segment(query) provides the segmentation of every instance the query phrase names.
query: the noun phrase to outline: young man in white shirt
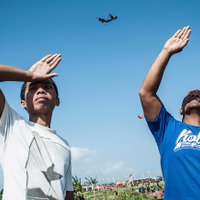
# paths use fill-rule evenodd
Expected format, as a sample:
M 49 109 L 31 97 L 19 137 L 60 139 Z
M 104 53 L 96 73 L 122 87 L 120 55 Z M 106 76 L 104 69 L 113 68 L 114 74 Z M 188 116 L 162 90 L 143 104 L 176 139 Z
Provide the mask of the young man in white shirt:
M 3 200 L 11 200 L 15 199 L 20 200 L 74 200 L 71 169 L 71 151 L 67 142 L 56 134 L 55 130 L 51 129 L 51 119 L 54 108 L 60 104 L 57 88 L 52 78 L 58 75 L 50 72 L 55 69 L 61 60 L 61 54 L 56 54 L 54 55 L 48 55 L 35 64 L 27 71 L 22 70 L 14 67 L 4 65 L 0 65 L 0 81 L 20 81 L 25 82 L 22 88 L 21 95 L 21 107 L 27 110 L 29 117 L 29 122 L 27 122 L 12 109 L 7 102 L 2 91 L 0 89 L 0 159 L 2 166 L 4 178 L 4 187 Z

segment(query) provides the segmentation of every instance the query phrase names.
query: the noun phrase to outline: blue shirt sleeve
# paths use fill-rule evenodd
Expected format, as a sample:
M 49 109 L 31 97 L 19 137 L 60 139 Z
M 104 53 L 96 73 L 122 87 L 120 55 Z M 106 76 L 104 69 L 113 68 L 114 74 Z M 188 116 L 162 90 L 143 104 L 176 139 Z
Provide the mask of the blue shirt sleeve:
M 169 121 L 172 117 L 166 110 L 163 104 L 162 103 L 161 109 L 156 120 L 154 121 L 150 121 L 146 119 L 148 125 L 150 130 L 152 133 L 158 145 L 160 145 L 162 143 L 165 133 L 166 127 Z

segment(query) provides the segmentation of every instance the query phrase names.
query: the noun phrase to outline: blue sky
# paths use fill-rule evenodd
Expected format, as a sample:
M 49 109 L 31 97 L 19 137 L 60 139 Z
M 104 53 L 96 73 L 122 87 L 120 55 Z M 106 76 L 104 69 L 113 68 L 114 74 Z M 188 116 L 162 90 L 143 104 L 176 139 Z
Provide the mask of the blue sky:
M 137 178 L 141 178 L 143 173 L 150 171 L 152 176 L 156 176 L 158 171 L 161 175 L 158 148 L 144 120 L 139 120 L 137 115 L 143 115 L 139 99 L 138 92 L 144 78 L 149 68 L 161 50 L 165 42 L 169 38 L 180 28 L 190 25 L 192 31 L 188 45 L 181 53 L 172 57 L 165 72 L 158 94 L 168 111 L 177 119 L 182 120 L 179 111 L 182 100 L 188 91 L 199 88 L 199 77 L 200 27 L 199 23 L 200 11 L 200 2 L 196 0 L 187 1 L 169 0 L 143 0 L 139 1 L 133 0 L 76 0 L 72 1 L 66 0 L 41 0 L 11 1 L 0 1 L 1 10 L 0 17 L 1 32 L 0 37 L 0 44 L 1 64 L 10 65 L 26 70 L 32 65 L 47 54 L 62 53 L 62 61 L 54 71 L 60 75 L 54 79 L 59 89 L 61 104 L 54 112 L 52 127 L 64 138 L 69 142 L 72 150 L 73 175 L 78 175 L 84 182 L 84 177 L 91 176 L 106 181 L 113 178 L 117 180 L 119 175 L 121 180 L 126 176 L 134 172 Z M 9 104 L 21 115 L 28 119 L 27 113 L 21 109 L 19 95 L 21 83 L 6 82 L 0 84 Z M 107 18 L 108 13 L 120 16 L 118 20 L 105 24 L 98 22 L 95 17 Z

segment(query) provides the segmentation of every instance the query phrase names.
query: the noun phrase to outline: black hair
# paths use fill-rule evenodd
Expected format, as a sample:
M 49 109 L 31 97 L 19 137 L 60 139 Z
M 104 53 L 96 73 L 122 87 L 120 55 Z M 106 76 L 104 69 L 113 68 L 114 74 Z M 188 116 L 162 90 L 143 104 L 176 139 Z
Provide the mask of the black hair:
M 20 96 L 21 100 L 25 100 L 25 95 L 26 83 L 28 82 L 24 82 L 21 88 L 21 91 Z M 58 89 L 55 83 L 52 79 L 49 79 L 54 87 L 56 92 L 56 98 L 58 98 Z

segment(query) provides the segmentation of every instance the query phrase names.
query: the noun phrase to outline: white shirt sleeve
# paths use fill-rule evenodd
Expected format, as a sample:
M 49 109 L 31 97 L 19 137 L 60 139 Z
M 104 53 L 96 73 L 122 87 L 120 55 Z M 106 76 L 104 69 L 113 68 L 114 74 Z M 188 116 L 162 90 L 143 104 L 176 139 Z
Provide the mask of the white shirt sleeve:
M 7 102 L 5 102 L 5 104 L 2 115 L 0 121 L 0 144 L 5 142 L 5 141 L 7 137 L 7 135 L 9 131 L 10 122 L 9 117 L 10 117 L 9 110 L 9 106 Z
M 0 119 L 0 144 L 5 143 L 9 135 L 10 131 L 14 125 L 15 121 L 16 120 L 20 120 L 21 118 L 18 113 L 17 113 L 11 108 L 7 102 L 6 100 L 5 103 L 4 109 L 2 115 Z
M 66 182 L 65 191 L 73 191 L 74 190 L 73 187 L 72 178 L 72 174 L 71 159 L 71 150 L 70 153 L 70 165 L 68 171 L 66 175 Z

